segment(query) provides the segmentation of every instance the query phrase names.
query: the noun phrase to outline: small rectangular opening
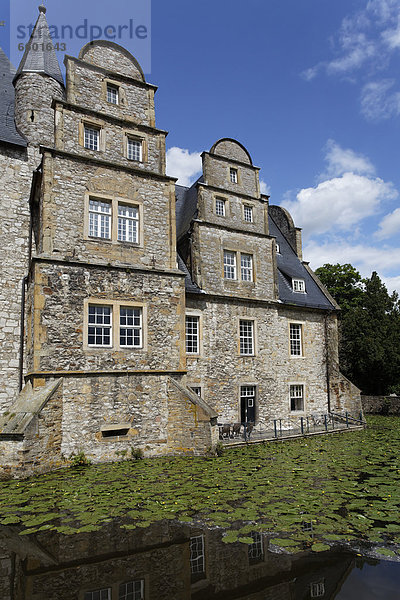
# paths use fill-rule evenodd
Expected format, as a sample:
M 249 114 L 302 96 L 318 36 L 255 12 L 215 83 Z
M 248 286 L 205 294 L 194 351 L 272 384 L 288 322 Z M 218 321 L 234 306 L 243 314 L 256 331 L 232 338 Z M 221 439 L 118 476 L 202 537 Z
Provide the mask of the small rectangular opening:
M 114 429 L 102 430 L 102 437 L 104 438 L 117 437 L 125 436 L 129 433 L 129 428 L 122 428 L 120 429 Z

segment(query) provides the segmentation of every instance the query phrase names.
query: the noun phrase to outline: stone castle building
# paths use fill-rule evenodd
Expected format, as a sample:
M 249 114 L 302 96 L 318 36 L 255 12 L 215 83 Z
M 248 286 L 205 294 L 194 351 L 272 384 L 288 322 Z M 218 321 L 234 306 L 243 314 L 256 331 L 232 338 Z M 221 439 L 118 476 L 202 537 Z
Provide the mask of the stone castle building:
M 155 86 L 147 82 L 139 65 L 127 50 L 109 41 L 89 42 L 77 57 L 65 56 L 65 83 L 52 45 L 43 5 L 18 70 L 14 73 L 5 54 L 1 53 L 0 139 L 1 197 L 0 230 L 1 255 L 0 318 L 0 463 L 5 473 L 48 468 L 80 450 L 94 461 L 112 460 L 137 447 L 149 455 L 204 452 L 218 442 L 218 423 L 252 422 L 270 429 L 274 420 L 345 410 L 355 413 L 361 409 L 359 393 L 339 372 L 337 349 L 337 306 L 302 258 L 301 233 L 285 210 L 269 204 L 269 197 L 260 193 L 259 172 L 247 150 L 237 141 L 228 138 L 217 141 L 203 156 L 203 175 L 190 189 L 179 186 L 165 171 L 165 131 L 156 127 L 154 103 Z

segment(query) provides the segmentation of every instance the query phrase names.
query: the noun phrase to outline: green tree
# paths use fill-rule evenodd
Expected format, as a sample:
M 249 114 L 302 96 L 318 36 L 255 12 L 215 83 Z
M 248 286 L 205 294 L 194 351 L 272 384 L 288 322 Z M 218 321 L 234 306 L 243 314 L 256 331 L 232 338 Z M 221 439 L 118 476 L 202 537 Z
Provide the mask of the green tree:
M 391 296 L 375 271 L 370 278 L 362 279 L 359 273 L 350 265 L 332 265 L 326 264 L 315 271 L 341 308 L 339 327 L 339 357 L 341 369 L 345 375 L 357 385 L 364 394 L 387 394 L 398 389 L 400 385 L 400 308 L 398 295 L 394 292 Z

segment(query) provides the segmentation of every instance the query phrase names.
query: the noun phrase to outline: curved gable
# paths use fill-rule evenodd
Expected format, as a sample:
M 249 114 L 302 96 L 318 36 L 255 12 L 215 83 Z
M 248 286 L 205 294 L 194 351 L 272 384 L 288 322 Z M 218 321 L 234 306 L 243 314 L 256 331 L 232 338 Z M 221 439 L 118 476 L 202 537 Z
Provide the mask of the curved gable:
M 124 48 L 113 42 L 104 40 L 96 40 L 90 42 L 83 47 L 79 54 L 79 59 L 83 60 L 89 63 L 109 70 L 142 81 L 146 81 L 143 72 L 137 60 Z
M 222 138 L 215 143 L 210 150 L 210 154 L 214 154 L 232 160 L 251 165 L 253 165 L 251 157 L 249 153 L 245 147 L 239 142 L 233 139 L 229 138 Z

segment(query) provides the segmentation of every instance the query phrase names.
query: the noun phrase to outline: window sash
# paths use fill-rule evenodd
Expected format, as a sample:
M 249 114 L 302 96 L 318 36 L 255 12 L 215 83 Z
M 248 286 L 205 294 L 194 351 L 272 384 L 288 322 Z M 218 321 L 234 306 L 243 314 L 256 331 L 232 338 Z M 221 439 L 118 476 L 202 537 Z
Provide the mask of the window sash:
M 305 284 L 304 280 L 300 279 L 294 279 L 292 280 L 293 290 L 295 292 L 305 292 Z
M 237 169 L 233 168 L 230 168 L 230 179 L 231 183 L 235 183 L 235 185 L 238 181 L 238 174 Z
M 254 355 L 254 322 L 249 320 L 240 320 L 240 355 Z
M 290 323 L 290 352 L 291 356 L 302 356 L 302 328 L 301 324 L 296 324 Z
M 199 316 L 186 315 L 186 354 L 199 354 Z
M 236 279 L 236 253 L 231 251 L 224 251 L 224 278 L 234 280 Z
M 110 84 L 107 84 L 107 100 L 108 102 L 113 104 L 118 105 L 119 97 L 119 91 L 117 86 L 114 86 Z
M 204 544 L 204 536 L 203 535 L 190 538 L 190 565 L 192 574 L 200 574 L 205 572 L 205 567 Z
M 88 126 L 84 125 L 84 146 L 85 148 L 98 151 L 99 149 L 99 145 L 100 129 L 93 127 Z
M 252 255 L 248 254 L 241 254 L 241 277 L 242 281 L 252 281 L 253 279 L 253 264 Z
M 202 397 L 201 388 L 200 386 L 190 386 L 190 388 L 197 396 Z
M 84 596 L 84 600 L 111 600 L 111 588 L 105 588 L 101 589 L 88 592 L 86 592 Z
M 127 145 L 127 156 L 129 160 L 140 162 L 142 161 L 143 150 L 142 149 L 142 141 L 130 138 L 128 138 Z
M 246 206 L 245 204 L 244 209 L 244 220 L 247 222 L 253 222 L 253 208 L 250 206 Z
M 143 322 L 142 309 L 140 308 L 126 307 L 120 307 L 119 320 L 120 318 L 120 347 L 130 347 L 141 348 L 143 339 Z
M 119 591 L 118 600 L 144 600 L 144 580 L 136 580 L 125 583 L 119 585 Z
M 93 305 L 89 305 L 88 310 L 88 345 L 91 346 L 112 347 L 112 306 Z
M 290 386 L 290 407 L 291 411 L 304 411 L 304 386 L 301 384 L 294 384 Z
M 137 206 L 133 206 L 121 204 L 118 204 L 118 241 L 122 241 L 134 243 L 138 243 L 139 223 L 139 210 Z
M 264 555 L 263 545 L 262 538 L 262 534 L 258 532 L 254 532 L 249 535 L 253 539 L 253 543 L 248 547 L 248 555 L 250 560 L 262 560 Z
M 112 208 L 111 203 L 93 199 L 89 199 L 89 237 L 96 237 L 104 239 L 111 239 Z
M 217 198 L 215 201 L 215 211 L 217 216 L 225 216 L 225 200 L 220 198 Z

